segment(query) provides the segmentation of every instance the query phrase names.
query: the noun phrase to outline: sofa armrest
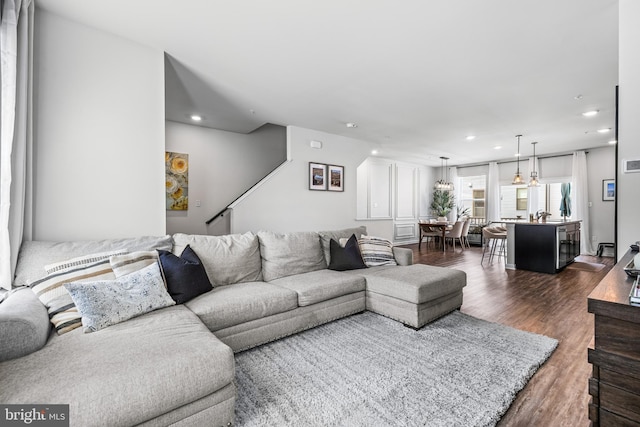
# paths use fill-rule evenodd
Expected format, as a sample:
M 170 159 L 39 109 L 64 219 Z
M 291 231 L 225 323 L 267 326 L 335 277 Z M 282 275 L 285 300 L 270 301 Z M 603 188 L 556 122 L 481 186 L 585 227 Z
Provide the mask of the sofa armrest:
M 47 310 L 30 288 L 17 290 L 6 298 L 0 305 L 0 362 L 24 356 L 40 349 L 46 344 L 50 331 L 51 324 L 49 320 Z
M 413 252 L 411 249 L 407 248 L 393 247 L 393 254 L 396 261 L 398 265 L 405 266 L 413 264 Z

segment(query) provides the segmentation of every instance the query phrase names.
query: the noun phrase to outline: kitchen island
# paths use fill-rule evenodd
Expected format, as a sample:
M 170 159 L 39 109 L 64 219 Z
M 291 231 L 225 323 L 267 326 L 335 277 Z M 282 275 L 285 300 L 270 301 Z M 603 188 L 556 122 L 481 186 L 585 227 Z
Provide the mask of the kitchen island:
M 580 254 L 580 221 L 572 221 L 522 222 L 507 222 L 507 256 L 506 269 L 520 269 L 546 273 L 556 273 L 574 261 L 575 257 Z

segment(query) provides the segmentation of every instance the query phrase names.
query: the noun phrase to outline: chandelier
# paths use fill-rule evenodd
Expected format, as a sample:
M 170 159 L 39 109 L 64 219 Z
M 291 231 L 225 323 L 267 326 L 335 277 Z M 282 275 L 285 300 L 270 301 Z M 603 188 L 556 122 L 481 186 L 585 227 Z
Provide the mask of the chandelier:
M 520 172 L 519 166 L 520 154 L 520 137 L 522 137 L 522 135 L 516 135 L 517 139 L 517 155 L 516 153 L 517 159 L 517 170 L 514 176 L 512 183 L 513 185 L 524 184 L 524 180 L 521 173 Z
M 538 187 L 539 185 L 538 174 L 535 169 L 536 159 L 535 153 L 535 149 L 537 142 L 532 142 L 533 148 L 533 166 L 528 185 L 528 187 Z
M 440 157 L 441 161 L 441 179 L 436 182 L 434 188 L 437 190 L 448 191 L 452 191 L 454 188 L 454 184 L 448 181 L 448 172 L 447 161 L 450 159 L 447 157 Z

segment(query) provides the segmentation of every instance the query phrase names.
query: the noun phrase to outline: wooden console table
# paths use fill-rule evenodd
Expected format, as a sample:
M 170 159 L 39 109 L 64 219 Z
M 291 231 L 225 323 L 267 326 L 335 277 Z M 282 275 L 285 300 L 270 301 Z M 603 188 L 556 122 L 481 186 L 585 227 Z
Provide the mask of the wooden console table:
M 637 253 L 629 251 L 604 278 L 588 297 L 588 312 L 595 314 L 595 328 L 594 339 L 588 350 L 588 361 L 593 366 L 592 376 L 589 381 L 589 393 L 592 397 L 589 407 L 589 418 L 594 426 L 640 426 L 640 306 L 629 305 L 628 298 L 634 280 L 626 275 L 623 269 Z

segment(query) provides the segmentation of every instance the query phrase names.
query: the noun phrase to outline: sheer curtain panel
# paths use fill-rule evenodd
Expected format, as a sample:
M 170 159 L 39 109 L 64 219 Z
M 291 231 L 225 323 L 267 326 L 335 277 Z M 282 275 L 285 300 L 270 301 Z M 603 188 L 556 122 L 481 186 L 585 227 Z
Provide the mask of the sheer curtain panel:
M 487 222 L 496 221 L 500 221 L 500 195 L 499 172 L 499 168 L 497 162 L 489 162 L 489 170 L 487 180 L 487 189 L 486 202 L 487 206 L 486 213 L 486 218 Z
M 32 205 L 30 201 L 31 194 L 32 120 L 32 68 L 34 5 L 33 0 L 1 0 L 0 5 L 0 52 L 1 60 L 0 77 L 1 83 L 0 114 L 0 287 L 10 289 L 19 249 L 24 234 L 26 238 L 31 238 L 31 215 Z
M 528 215 L 534 214 L 532 215 L 535 217 L 537 212 L 540 208 L 541 200 L 539 196 L 540 194 L 540 187 L 528 187 L 527 195 L 528 199 L 527 205 Z M 528 165 L 529 171 L 539 171 L 539 163 L 538 158 L 533 159 L 533 158 L 529 158 Z M 528 182 L 528 178 L 524 180 Z M 544 202 L 544 200 L 541 201 Z
M 580 236 L 581 240 L 580 247 L 580 253 L 588 255 L 594 255 L 591 243 L 588 197 L 588 176 L 586 154 L 584 151 L 578 151 L 573 154 L 572 166 L 571 203 L 572 219 L 581 220 L 581 231 Z

